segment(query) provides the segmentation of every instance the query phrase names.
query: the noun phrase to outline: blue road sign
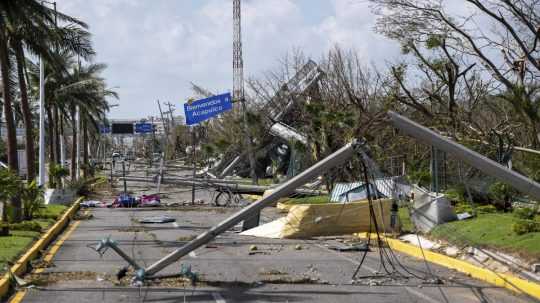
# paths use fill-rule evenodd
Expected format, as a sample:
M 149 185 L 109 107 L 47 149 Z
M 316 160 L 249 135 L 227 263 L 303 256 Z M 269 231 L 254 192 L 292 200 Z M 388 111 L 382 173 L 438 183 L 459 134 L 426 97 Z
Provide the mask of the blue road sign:
M 110 126 L 101 125 L 99 128 L 100 129 L 100 133 L 103 134 L 111 133 L 111 129 Z
M 151 123 L 144 123 L 140 122 L 142 123 L 136 123 L 135 126 L 135 132 L 138 133 L 152 133 L 153 129 L 153 124 Z
M 184 105 L 185 114 L 186 118 L 186 124 L 189 125 L 196 124 L 213 117 L 221 113 L 232 109 L 231 96 L 229 92 L 224 94 L 218 95 L 203 99 L 192 102 L 190 104 L 186 103 Z

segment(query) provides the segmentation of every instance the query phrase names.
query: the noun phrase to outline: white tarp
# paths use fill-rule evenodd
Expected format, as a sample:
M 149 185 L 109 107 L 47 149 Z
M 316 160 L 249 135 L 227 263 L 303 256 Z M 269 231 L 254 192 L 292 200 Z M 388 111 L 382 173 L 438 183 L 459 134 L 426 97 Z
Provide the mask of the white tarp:
M 239 234 L 242 235 L 259 237 L 268 238 L 279 239 L 283 238 L 283 232 L 284 227 L 287 223 L 287 217 L 282 217 L 275 220 L 267 223 L 245 231 Z

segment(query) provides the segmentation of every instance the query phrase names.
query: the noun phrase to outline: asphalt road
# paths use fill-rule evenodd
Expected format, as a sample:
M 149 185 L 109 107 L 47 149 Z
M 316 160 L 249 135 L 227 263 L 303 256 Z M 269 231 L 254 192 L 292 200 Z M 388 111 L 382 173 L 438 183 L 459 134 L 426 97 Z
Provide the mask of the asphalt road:
M 470 278 L 462 274 L 431 264 L 429 271 L 423 261 L 396 253 L 396 259 L 409 271 L 419 277 L 427 277 L 432 281 L 434 275 L 442 280 L 442 284 L 436 284 L 414 277 L 400 269 L 404 276 L 367 277 L 383 271 L 377 248 L 368 254 L 359 274 L 366 277 L 353 283 L 351 278 L 362 256 L 362 252 L 337 252 L 326 247 L 344 240 L 340 238 L 326 238 L 306 240 L 290 240 L 258 238 L 239 235 L 235 229 L 220 236 L 209 245 L 202 247 L 164 270 L 164 274 L 179 273 L 181 264 L 190 265 L 193 271 L 198 273 L 201 282 L 194 286 L 179 279 L 166 279 L 141 287 L 131 286 L 125 277 L 122 283 L 117 282 L 115 276 L 119 269 L 127 263 L 110 250 L 101 256 L 88 247 L 104 237 L 111 236 L 125 252 L 143 266 L 151 264 L 238 210 L 240 208 L 217 208 L 206 205 L 196 206 L 184 206 L 168 209 L 92 209 L 93 218 L 81 222 L 63 245 L 43 274 L 30 276 L 26 279 L 39 279 L 41 286 L 28 290 L 22 302 L 201 302 L 431 302 L 535 302 L 530 299 Z M 166 215 L 176 218 L 176 222 L 163 224 L 141 224 L 137 222 L 140 217 Z M 172 192 L 165 201 L 189 200 L 190 192 L 170 185 L 163 190 Z M 270 221 L 278 216 L 275 209 L 269 208 L 263 212 L 262 221 Z M 203 190 L 198 196 L 208 201 L 212 193 Z M 130 184 L 131 189 L 143 190 L 143 185 Z M 256 251 L 251 250 L 253 245 L 257 247 Z

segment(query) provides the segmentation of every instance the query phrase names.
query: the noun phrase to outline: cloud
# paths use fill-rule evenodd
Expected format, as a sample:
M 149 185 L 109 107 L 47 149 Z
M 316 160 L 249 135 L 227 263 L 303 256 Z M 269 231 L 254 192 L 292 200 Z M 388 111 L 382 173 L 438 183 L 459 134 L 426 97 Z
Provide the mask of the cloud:
M 120 118 L 141 118 L 158 113 L 155 100 L 169 101 L 181 109 L 183 101 L 191 96 L 190 85 L 191 80 L 213 91 L 227 91 L 232 87 L 232 0 L 181 1 L 171 0 L 140 1 L 128 0 L 60 0 L 58 6 L 60 10 L 83 20 L 89 24 L 98 55 L 96 61 L 108 63 L 109 67 L 105 73 L 109 85 L 117 88 L 121 98 L 119 107 L 113 109 L 110 116 Z M 383 60 L 395 53 L 396 46 L 373 32 L 374 17 L 365 3 L 361 1 L 328 0 L 320 1 L 264 0 L 243 0 L 242 6 L 243 51 L 244 55 L 245 75 L 256 76 L 277 66 L 279 58 L 294 48 L 298 48 L 317 58 L 336 44 L 358 50 L 365 61 Z

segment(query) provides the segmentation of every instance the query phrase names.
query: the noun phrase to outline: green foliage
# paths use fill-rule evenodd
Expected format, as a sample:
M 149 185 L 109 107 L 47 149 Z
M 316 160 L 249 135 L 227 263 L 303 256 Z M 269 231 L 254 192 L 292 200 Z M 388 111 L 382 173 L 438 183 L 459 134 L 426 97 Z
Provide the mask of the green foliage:
M 509 204 L 517 193 L 512 187 L 504 183 L 500 182 L 494 182 L 489 188 L 489 197 L 493 200 L 495 204 L 501 208 L 505 209 L 509 208 Z
M 68 206 L 60 205 L 48 205 L 45 207 L 40 208 L 38 212 L 35 214 L 35 218 L 57 220 L 67 207 Z
M 11 170 L 7 169 L 0 169 L 0 201 L 6 201 L 10 199 L 14 196 L 19 192 L 21 186 L 21 182 L 17 175 L 12 172 Z
M 398 216 L 401 223 L 401 228 L 403 232 L 414 232 L 415 228 L 413 222 L 411 221 L 409 209 L 408 207 L 400 207 L 398 211 Z
M 100 180 L 98 179 L 100 178 L 81 178 L 77 180 L 72 180 L 68 183 L 67 187 L 75 191 L 77 195 L 84 196 L 88 195 L 89 194 L 93 191 L 93 184 Z
M 322 204 L 329 203 L 330 199 L 330 195 L 322 195 L 320 196 L 313 196 L 305 197 L 291 198 L 285 199 L 284 203 L 289 204 Z
M 518 235 L 522 235 L 527 234 L 533 232 L 540 232 L 540 222 L 520 221 L 516 222 L 512 225 L 512 230 Z
M 516 219 L 512 213 L 496 213 L 492 214 L 479 214 L 478 217 L 461 221 L 456 221 L 440 225 L 430 232 L 432 237 L 446 240 L 455 245 L 469 245 L 490 248 L 511 252 L 516 252 L 526 257 L 536 258 L 540 257 L 540 232 L 532 232 L 525 234 L 518 234 L 513 231 L 513 224 L 516 223 Z
M 25 219 L 30 220 L 32 219 L 44 202 L 44 197 L 43 192 L 37 185 L 35 180 L 30 183 L 24 186 L 23 187 L 21 193 L 21 198 L 23 205 L 23 214 Z
M 421 169 L 419 170 L 413 171 L 409 173 L 408 177 L 411 182 L 423 187 L 427 187 L 430 185 L 431 181 L 431 175 L 428 169 Z
M 427 40 L 426 43 L 426 48 L 429 49 L 435 49 L 433 48 L 441 47 L 443 44 L 444 38 L 440 35 L 430 35 Z
M 49 166 L 49 188 L 59 188 L 61 184 L 61 179 L 69 175 L 69 170 L 61 165 L 51 163 Z
M 23 222 L 9 224 L 10 231 L 11 230 L 30 231 L 34 231 L 39 232 L 42 230 L 42 226 L 36 221 L 21 221 Z
M 526 234 L 532 232 L 540 232 L 540 221 L 535 221 L 536 215 L 537 213 L 535 209 L 529 208 L 518 208 L 513 210 L 513 215 L 517 218 L 517 222 L 513 223 L 512 229 L 516 234 L 521 235 Z
M 470 203 L 464 202 L 460 202 L 455 205 L 454 208 L 455 213 L 464 213 L 466 212 L 473 215 L 474 211 Z
M 39 232 L 29 231 L 12 231 L 10 235 L 1 238 L 0 243 L 0 272 L 4 271 L 6 263 L 14 260 L 39 236 Z
M 448 188 L 444 193 L 446 197 L 450 200 L 458 203 L 466 200 L 465 193 L 466 195 L 465 188 L 462 186 L 453 186 L 455 187 Z
M 19 178 L 12 172 L 8 169 L 0 169 L 0 200 L 3 206 L 1 222 L 3 222 L 3 224 L 7 224 L 10 211 L 10 209 L 7 202 L 12 198 L 17 195 L 19 191 L 21 186 L 21 182 Z M 9 231 L 6 225 L 3 225 L 1 231 L 2 235 L 8 235 Z
M 495 206 L 491 205 L 483 205 L 476 207 L 477 214 L 478 213 L 483 213 L 485 214 L 490 213 L 494 213 L 498 212 L 497 208 Z
M 516 218 L 524 220 L 534 220 L 536 216 L 536 212 L 534 209 L 530 208 L 518 208 L 514 209 L 513 213 Z

